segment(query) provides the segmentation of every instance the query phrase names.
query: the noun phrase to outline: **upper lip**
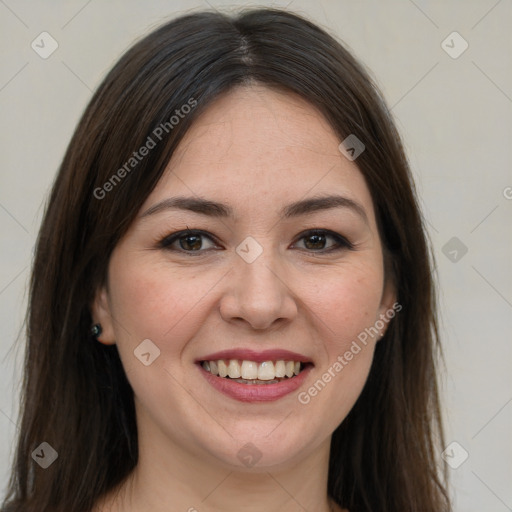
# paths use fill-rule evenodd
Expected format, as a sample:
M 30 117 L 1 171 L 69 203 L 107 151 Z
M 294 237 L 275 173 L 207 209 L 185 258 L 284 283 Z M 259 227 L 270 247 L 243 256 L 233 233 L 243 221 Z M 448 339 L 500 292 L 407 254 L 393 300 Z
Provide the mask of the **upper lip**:
M 261 351 L 256 351 L 252 349 L 228 349 L 206 355 L 196 359 L 196 362 L 224 360 L 244 360 L 258 362 L 283 360 L 307 363 L 312 361 L 311 359 L 304 355 L 284 349 L 272 349 Z

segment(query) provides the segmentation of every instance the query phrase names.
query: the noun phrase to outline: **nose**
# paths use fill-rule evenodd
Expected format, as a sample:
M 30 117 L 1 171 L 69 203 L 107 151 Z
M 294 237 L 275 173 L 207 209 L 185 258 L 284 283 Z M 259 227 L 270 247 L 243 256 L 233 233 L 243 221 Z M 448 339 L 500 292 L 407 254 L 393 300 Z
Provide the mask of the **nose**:
M 264 251 L 253 263 L 248 263 L 238 256 L 233 268 L 228 277 L 228 284 L 220 303 L 220 314 L 225 321 L 232 323 L 246 323 L 256 330 L 264 330 L 292 320 L 297 314 L 297 304 L 292 290 L 284 267 L 280 265 L 269 249 Z

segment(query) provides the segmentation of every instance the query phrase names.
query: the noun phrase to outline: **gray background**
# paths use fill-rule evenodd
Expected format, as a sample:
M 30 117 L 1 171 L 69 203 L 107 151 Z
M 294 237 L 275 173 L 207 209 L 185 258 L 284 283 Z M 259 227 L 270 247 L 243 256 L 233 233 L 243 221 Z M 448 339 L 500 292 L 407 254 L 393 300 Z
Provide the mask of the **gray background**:
M 512 232 L 510 225 L 512 206 L 511 146 L 512 110 L 512 39 L 511 35 L 512 5 L 511 0 L 451 1 L 321 1 L 289 0 L 257 4 L 286 7 L 308 16 L 341 38 L 374 73 L 389 103 L 403 137 L 422 200 L 436 259 L 441 289 L 441 318 L 446 364 L 443 392 L 448 444 L 454 441 L 444 456 L 451 465 L 452 488 L 456 512 L 512 511 L 512 449 L 510 435 L 512 423 L 511 349 L 512 315 Z M 0 192 L 0 320 L 2 327 L 0 351 L 0 487 L 5 485 L 14 445 L 23 344 L 22 324 L 25 312 L 27 280 L 43 204 L 75 126 L 95 87 L 119 56 L 133 42 L 170 17 L 193 9 L 255 4 L 250 2 L 184 1 L 56 1 L 0 0 L 1 65 L 0 70 L 1 141 Z M 30 45 L 46 30 L 60 46 L 45 60 Z M 460 56 L 465 42 L 451 33 L 456 30 L 469 46 Z

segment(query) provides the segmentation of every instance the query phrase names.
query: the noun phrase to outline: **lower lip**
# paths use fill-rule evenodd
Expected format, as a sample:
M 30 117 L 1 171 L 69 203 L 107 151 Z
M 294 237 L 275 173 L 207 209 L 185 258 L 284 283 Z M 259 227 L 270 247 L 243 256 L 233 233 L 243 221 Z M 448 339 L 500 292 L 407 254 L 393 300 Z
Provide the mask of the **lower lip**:
M 277 400 L 291 393 L 299 388 L 306 378 L 313 366 L 308 364 L 297 376 L 272 384 L 254 384 L 252 385 L 240 383 L 230 379 L 216 376 L 207 371 L 198 363 L 198 367 L 206 380 L 218 391 L 230 397 L 243 402 L 253 402 L 272 401 Z

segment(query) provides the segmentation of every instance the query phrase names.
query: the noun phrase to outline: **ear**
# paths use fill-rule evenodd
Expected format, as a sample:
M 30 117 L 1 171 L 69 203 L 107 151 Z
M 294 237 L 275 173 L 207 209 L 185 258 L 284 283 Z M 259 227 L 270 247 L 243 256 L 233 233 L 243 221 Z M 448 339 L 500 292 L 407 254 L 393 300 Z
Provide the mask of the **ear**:
M 380 307 L 379 308 L 379 315 L 376 323 L 380 328 L 380 325 L 384 324 L 380 332 L 381 335 L 379 339 L 383 337 L 388 327 L 391 320 L 395 315 L 399 311 L 403 308 L 401 306 L 397 301 L 396 287 L 395 286 L 394 280 L 389 273 L 386 273 Z
M 113 322 L 108 297 L 108 293 L 106 287 L 101 287 L 97 292 L 92 305 L 92 313 L 93 323 L 97 323 L 101 324 L 102 332 L 98 338 L 98 341 L 106 345 L 111 345 L 115 344 L 115 338 Z

